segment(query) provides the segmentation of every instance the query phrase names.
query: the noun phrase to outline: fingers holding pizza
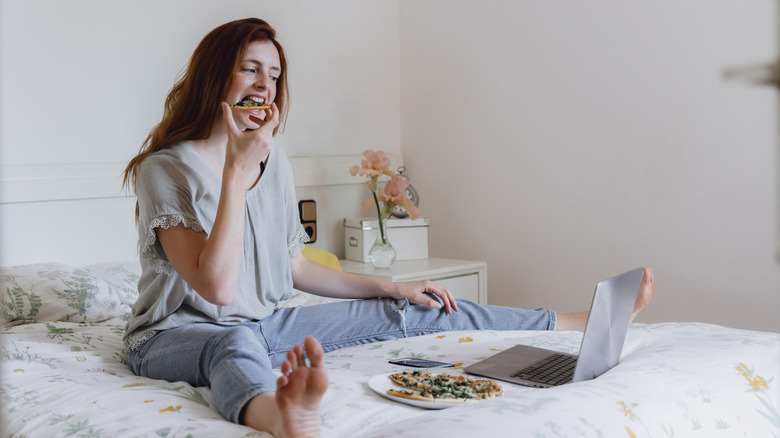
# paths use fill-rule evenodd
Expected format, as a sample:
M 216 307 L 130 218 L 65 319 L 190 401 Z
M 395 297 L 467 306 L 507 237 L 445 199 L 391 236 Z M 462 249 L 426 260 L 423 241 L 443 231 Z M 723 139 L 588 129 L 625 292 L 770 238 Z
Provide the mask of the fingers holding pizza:
M 256 130 L 270 123 L 273 131 L 279 123 L 279 110 L 274 102 L 268 103 L 261 101 L 256 101 L 249 96 L 241 101 L 233 105 L 228 106 L 239 129 L 244 130 Z
M 228 136 L 228 147 L 226 153 L 226 161 L 238 162 L 253 166 L 265 160 L 270 152 L 274 129 L 279 125 L 279 112 L 274 102 L 269 107 L 261 110 L 250 109 L 246 111 L 234 112 L 231 106 L 225 102 L 222 102 L 223 118 Z M 264 118 L 259 117 L 262 113 Z

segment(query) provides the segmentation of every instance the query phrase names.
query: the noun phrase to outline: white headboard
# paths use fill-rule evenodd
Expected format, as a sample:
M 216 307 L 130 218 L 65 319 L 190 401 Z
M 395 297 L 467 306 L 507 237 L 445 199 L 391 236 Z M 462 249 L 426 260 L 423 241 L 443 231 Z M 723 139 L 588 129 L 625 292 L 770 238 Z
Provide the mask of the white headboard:
M 121 187 L 121 179 L 126 163 L 92 163 L 81 164 L 0 166 L 0 266 L 45 262 L 58 262 L 79 265 L 109 261 L 123 261 L 137 258 L 137 236 L 134 220 L 135 198 Z M 298 199 L 314 199 L 317 203 L 318 239 L 313 245 L 343 256 L 343 218 L 367 215 L 359 204 L 369 193 L 363 184 L 365 179 L 350 176 L 349 167 L 360 162 L 362 155 L 324 157 L 290 157 L 295 177 Z M 400 154 L 388 154 L 395 168 L 404 163 Z

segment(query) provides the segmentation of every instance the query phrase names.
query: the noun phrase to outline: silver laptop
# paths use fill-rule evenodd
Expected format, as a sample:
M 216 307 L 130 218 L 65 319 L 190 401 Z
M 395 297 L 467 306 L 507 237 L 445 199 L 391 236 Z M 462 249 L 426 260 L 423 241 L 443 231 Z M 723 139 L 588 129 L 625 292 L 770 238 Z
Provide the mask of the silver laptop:
M 469 366 L 463 369 L 468 373 L 523 385 L 544 388 L 568 383 L 594 379 L 618 364 L 621 354 L 643 272 L 643 268 L 638 268 L 597 283 L 590 312 L 580 347 L 579 356 L 525 345 L 516 346 Z

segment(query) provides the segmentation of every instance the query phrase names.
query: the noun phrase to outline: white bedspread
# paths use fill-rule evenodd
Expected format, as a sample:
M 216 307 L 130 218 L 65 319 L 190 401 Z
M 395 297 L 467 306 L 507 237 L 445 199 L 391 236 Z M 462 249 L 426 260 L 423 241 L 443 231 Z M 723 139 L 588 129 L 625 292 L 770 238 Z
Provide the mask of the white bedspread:
M 597 379 L 550 389 L 531 389 L 504 383 L 505 395 L 494 400 L 440 410 L 426 410 L 390 401 L 373 392 L 366 383 L 374 375 L 403 369 L 387 363 L 390 359 L 409 356 L 468 364 L 519 343 L 576 353 L 582 334 L 574 332 L 507 332 L 485 331 L 455 332 L 363 345 L 326 354 L 331 384 L 322 403 L 322 424 L 324 437 L 413 437 L 417 436 L 550 437 L 687 437 L 780 436 L 780 400 L 776 377 L 780 368 L 780 338 L 778 334 L 739 330 L 704 324 L 675 323 L 631 326 L 620 365 Z M 121 339 L 126 321 L 119 317 L 100 323 L 44 322 L 6 327 L 0 336 L 0 391 L 3 437 L 117 437 L 124 436 L 205 437 L 237 437 L 266 436 L 257 431 L 225 421 L 214 409 L 209 389 L 136 377 L 125 367 Z

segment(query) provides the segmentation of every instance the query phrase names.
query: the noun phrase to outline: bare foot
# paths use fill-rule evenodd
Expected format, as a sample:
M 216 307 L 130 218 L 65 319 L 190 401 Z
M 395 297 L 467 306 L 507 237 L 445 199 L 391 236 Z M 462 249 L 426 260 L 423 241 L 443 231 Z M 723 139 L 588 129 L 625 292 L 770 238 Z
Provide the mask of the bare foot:
M 646 305 L 650 303 L 655 293 L 654 280 L 654 273 L 651 267 L 644 267 L 643 274 L 640 283 L 631 318 L 631 322 Z M 587 322 L 589 311 L 583 311 L 581 312 L 558 312 L 555 330 L 560 331 L 569 330 L 584 331 Z
M 281 366 L 282 375 L 277 381 L 277 390 L 275 398 L 279 410 L 280 416 L 277 429 L 274 434 L 277 438 L 296 437 L 320 437 L 320 402 L 328 386 L 328 378 L 323 359 L 324 352 L 319 342 L 314 337 L 308 336 L 304 342 L 305 350 L 310 362 L 310 366 L 306 366 L 306 360 L 303 354 L 304 350 L 300 345 L 296 345 L 294 349 L 287 352 L 287 360 Z
M 645 267 L 643 273 L 632 314 L 631 321 L 633 321 L 641 310 L 648 304 L 649 304 L 653 297 L 655 292 L 654 281 L 654 274 L 653 269 L 649 267 Z

